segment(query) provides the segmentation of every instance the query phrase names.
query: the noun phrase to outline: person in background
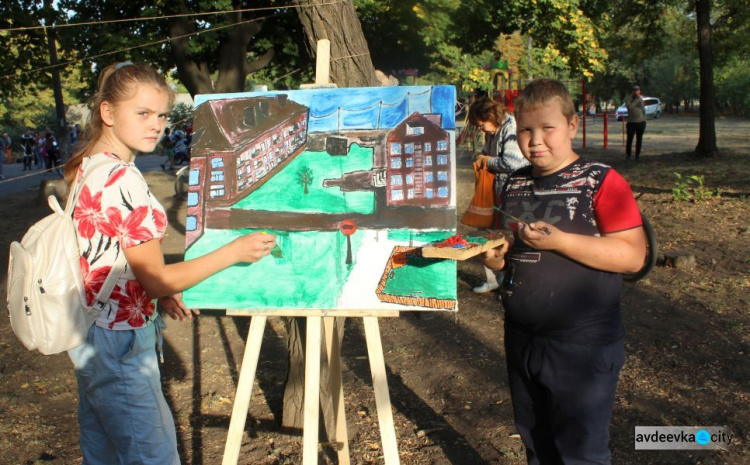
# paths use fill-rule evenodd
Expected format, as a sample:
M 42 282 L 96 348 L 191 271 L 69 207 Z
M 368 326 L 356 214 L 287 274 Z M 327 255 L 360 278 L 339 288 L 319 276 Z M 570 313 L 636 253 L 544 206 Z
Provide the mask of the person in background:
M 9 164 L 13 164 L 12 149 L 12 138 L 5 131 L 2 135 L 3 147 L 4 152 L 5 150 L 5 155 Z
M 0 180 L 4 179 L 3 167 L 5 158 L 5 144 L 4 140 L 1 136 L 0 139 Z
M 531 165 L 511 174 L 503 191 L 502 208 L 524 222 L 503 217 L 504 226 L 515 231 L 512 244 L 488 251 L 484 258 L 485 265 L 496 270 L 506 270 L 501 293 L 505 316 L 505 353 L 515 424 L 525 446 L 528 464 L 610 464 L 609 431 L 619 373 L 625 361 L 624 332 L 620 309 L 621 273 L 636 272 L 643 264 L 646 252 L 646 239 L 639 210 L 627 181 L 609 166 L 580 158 L 571 148 L 579 122 L 570 93 L 560 81 L 541 78 L 528 84 L 514 103 L 519 147 Z
M 35 157 L 34 152 L 36 141 L 34 136 L 31 132 L 31 128 L 27 128 L 24 133 L 21 137 L 21 141 L 23 150 L 23 171 L 30 170 L 32 169 L 31 165 Z
M 468 115 L 470 124 L 477 126 L 485 135 L 485 144 L 482 150 L 475 160 L 485 167 L 495 175 L 494 184 L 494 191 L 495 207 L 499 206 L 502 189 L 504 183 L 510 173 L 529 164 L 518 147 L 516 132 L 516 122 L 514 116 L 508 112 L 504 104 L 485 97 L 480 97 L 471 104 Z M 486 281 L 481 285 L 473 288 L 474 293 L 486 293 L 496 290 L 499 286 L 496 273 L 485 266 Z M 495 209 L 491 229 L 500 229 L 501 223 L 501 217 L 499 212 Z
M 637 85 L 633 87 L 632 92 L 625 102 L 628 110 L 626 128 L 627 135 L 626 144 L 626 159 L 631 160 L 633 138 L 635 138 L 635 160 L 638 161 L 642 150 L 642 141 L 646 126 L 646 121 L 645 106 L 642 97 L 642 89 Z
M 175 154 L 174 150 L 175 142 L 174 136 L 170 132 L 170 128 L 166 127 L 164 131 L 164 134 L 160 142 L 162 149 L 162 155 L 166 156 L 166 161 L 160 165 L 163 170 L 167 169 L 172 170 L 174 169 L 174 160 Z
M 121 253 L 128 263 L 109 300 L 89 330 L 86 343 L 67 352 L 74 366 L 78 383 L 78 418 L 81 429 L 80 442 L 84 464 L 130 464 L 171 465 L 179 463 L 174 421 L 163 394 L 155 347 L 165 326 L 151 299 L 158 299 L 158 307 L 174 320 L 189 320 L 200 312 L 185 307 L 180 292 L 224 269 L 239 263 L 253 263 L 267 256 L 276 244 L 274 235 L 259 233 L 240 235 L 217 249 L 193 260 L 166 265 L 160 243 L 168 226 L 166 212 L 151 193 L 134 161 L 138 153 L 152 153 L 160 141 L 175 95 L 162 75 L 150 66 L 125 62 L 104 68 L 99 80 L 98 89 L 91 102 L 91 112 L 79 150 L 66 165 L 65 177 L 70 188 L 81 187 L 73 215 L 77 233 L 87 299 L 91 302 L 103 284 L 104 278 Z M 100 169 L 87 177 L 83 186 L 78 186 L 88 163 L 109 160 L 112 167 Z

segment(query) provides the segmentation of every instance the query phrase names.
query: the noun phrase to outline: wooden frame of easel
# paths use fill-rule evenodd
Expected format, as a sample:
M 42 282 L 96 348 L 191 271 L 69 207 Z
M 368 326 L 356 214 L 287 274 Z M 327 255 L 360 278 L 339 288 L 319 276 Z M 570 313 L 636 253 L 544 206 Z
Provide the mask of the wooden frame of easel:
M 332 408 L 334 413 L 335 440 L 339 464 L 346 465 L 350 463 L 341 371 L 339 337 L 334 321 L 336 317 L 362 317 L 371 371 L 384 458 L 386 465 L 398 465 L 399 459 L 395 430 L 388 388 L 378 317 L 398 317 L 400 312 L 384 310 L 362 311 L 332 310 L 278 310 L 253 312 L 239 377 L 222 464 L 229 465 L 237 464 L 250 403 L 263 335 L 268 316 L 306 317 L 306 334 L 303 445 L 303 465 L 318 465 L 318 448 L 320 401 L 321 350 L 325 342 Z M 316 84 L 301 87 L 336 87 L 329 83 L 330 43 L 327 39 L 317 43 L 316 72 Z M 245 312 L 228 310 L 227 315 L 248 316 Z

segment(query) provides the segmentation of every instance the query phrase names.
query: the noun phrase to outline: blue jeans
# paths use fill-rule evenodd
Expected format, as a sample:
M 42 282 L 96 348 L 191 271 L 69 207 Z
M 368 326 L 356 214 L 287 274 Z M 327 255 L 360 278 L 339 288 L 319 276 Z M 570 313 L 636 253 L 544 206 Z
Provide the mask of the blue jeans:
M 143 464 L 164 465 L 179 464 L 174 421 L 162 391 L 157 355 L 155 348 L 157 337 L 165 326 L 164 321 L 158 318 L 152 326 L 136 330 L 112 331 L 93 325 L 89 330 L 86 343 L 67 352 L 75 367 L 79 391 L 78 417 L 81 430 L 80 444 L 84 458 L 83 465 Z

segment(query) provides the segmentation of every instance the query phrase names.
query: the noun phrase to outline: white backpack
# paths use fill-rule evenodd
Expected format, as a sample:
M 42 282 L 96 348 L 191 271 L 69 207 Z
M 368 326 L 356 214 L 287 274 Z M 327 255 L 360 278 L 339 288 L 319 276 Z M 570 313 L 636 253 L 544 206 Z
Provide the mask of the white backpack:
M 46 355 L 59 353 L 82 345 L 86 340 L 88 329 L 108 302 L 110 294 L 127 264 L 122 251 L 91 307 L 87 305 L 80 263 L 81 257 L 72 216 L 80 188 L 88 176 L 99 169 L 114 164 L 112 160 L 91 161 L 87 157 L 84 161 L 84 179 L 69 196 L 64 212 L 54 196 L 49 196 L 48 201 L 53 213 L 33 225 L 19 242 L 12 242 L 10 249 L 7 289 L 7 301 L 11 325 L 18 339 L 30 350 L 36 350 Z

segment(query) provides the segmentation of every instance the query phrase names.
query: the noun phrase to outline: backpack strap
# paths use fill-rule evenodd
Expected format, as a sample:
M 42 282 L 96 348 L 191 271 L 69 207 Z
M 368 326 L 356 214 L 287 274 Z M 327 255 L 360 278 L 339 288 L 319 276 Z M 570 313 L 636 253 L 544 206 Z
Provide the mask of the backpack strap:
M 103 309 L 109 301 L 109 298 L 116 284 L 127 266 L 127 262 L 123 251 L 120 248 L 120 252 L 116 261 L 99 291 L 92 306 L 99 310 Z M 118 160 L 113 160 L 105 157 L 101 159 L 92 161 L 88 157 L 84 161 L 81 183 L 77 182 L 81 174 L 76 177 L 75 186 L 73 192 L 69 195 L 65 210 L 66 215 L 71 216 L 75 207 L 79 193 L 88 177 L 101 168 L 112 165 L 119 164 Z

